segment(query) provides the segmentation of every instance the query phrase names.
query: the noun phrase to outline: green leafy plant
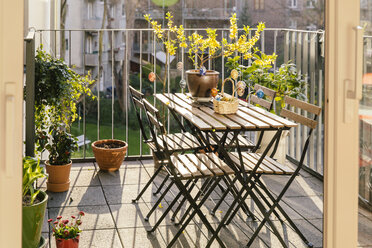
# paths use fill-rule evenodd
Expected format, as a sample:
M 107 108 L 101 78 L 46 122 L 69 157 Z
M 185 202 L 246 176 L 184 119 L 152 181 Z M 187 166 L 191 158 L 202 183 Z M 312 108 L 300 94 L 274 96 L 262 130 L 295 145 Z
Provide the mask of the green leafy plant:
M 53 219 L 49 219 L 48 221 L 50 224 L 52 228 L 53 232 L 53 236 L 57 239 L 72 239 L 77 237 L 81 232 L 80 225 L 82 224 L 81 217 L 85 215 L 84 211 L 80 211 L 77 217 L 73 215 L 71 216 L 71 220 L 66 219 L 62 220 L 62 216 L 58 216 L 54 222 Z
M 34 158 L 28 156 L 23 158 L 23 176 L 22 187 L 23 205 L 27 206 L 32 205 L 33 205 L 35 200 L 39 194 L 40 190 L 35 190 L 34 185 L 35 184 L 37 179 L 45 177 L 46 175 L 44 171 L 44 168 L 40 167 L 40 161 Z
M 43 138 L 49 140 L 42 141 L 46 143 L 45 148 L 49 153 L 49 165 L 61 165 L 68 164 L 71 160 L 71 156 L 73 152 L 77 150 L 77 140 L 71 134 L 64 130 L 63 126 L 53 125 L 49 128 L 50 139 L 44 133 Z
M 305 92 L 307 84 L 306 85 L 305 75 L 299 74 L 296 68 L 296 65 L 290 62 L 281 65 L 279 69 L 273 72 L 271 65 L 265 65 L 253 64 L 249 66 L 242 66 L 240 62 L 240 58 L 236 57 L 229 59 L 226 65 L 229 69 L 238 71 L 242 81 L 243 80 L 249 83 L 251 88 L 250 92 L 254 92 L 254 85 L 259 84 L 268 88 L 275 90 L 277 93 L 275 99 L 277 112 L 285 106 L 284 97 L 288 96 L 303 100 L 307 99 Z
M 44 136 L 49 136 L 44 130 L 48 130 L 51 125 L 64 125 L 65 129 L 69 130 L 72 122 L 78 117 L 76 104 L 82 99 L 83 95 L 94 98 L 94 97 L 89 87 L 95 82 L 90 79 L 90 73 L 85 76 L 81 76 L 66 64 L 63 60 L 55 58 L 43 50 L 43 46 L 40 46 L 35 57 L 35 115 L 36 137 L 36 147 L 38 152 L 44 151 L 45 147 L 48 143 Z

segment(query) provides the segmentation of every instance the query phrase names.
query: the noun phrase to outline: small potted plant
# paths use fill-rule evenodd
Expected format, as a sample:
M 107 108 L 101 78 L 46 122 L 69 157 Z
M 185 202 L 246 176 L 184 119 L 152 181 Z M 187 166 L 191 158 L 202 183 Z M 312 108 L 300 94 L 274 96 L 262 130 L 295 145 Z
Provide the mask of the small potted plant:
M 49 128 L 50 138 L 47 137 L 45 133 L 41 136 L 45 139 L 49 139 L 47 145 L 46 143 L 45 148 L 49 153 L 49 159 L 45 163 L 47 172 L 49 176 L 47 182 L 47 190 L 54 192 L 63 192 L 68 190 L 70 185 L 70 180 L 69 176 L 72 163 L 71 158 L 72 153 L 77 150 L 77 143 L 76 139 L 72 135 L 67 132 L 63 126 L 59 125 L 54 125 Z
M 216 88 L 219 80 L 219 72 L 212 70 L 206 70 L 205 63 L 222 56 L 228 58 L 237 53 L 245 60 L 257 60 L 256 64 L 261 63 L 271 64 L 275 59 L 277 55 L 267 55 L 259 51 L 255 45 L 265 27 L 264 23 L 259 23 L 254 36 L 250 38 L 250 33 L 252 29 L 248 26 L 244 26 L 244 32 L 240 36 L 238 32 L 236 12 L 230 18 L 229 42 L 224 37 L 220 43 L 217 38 L 217 30 L 208 28 L 206 31 L 208 35 L 204 36 L 196 32 L 186 38 L 182 24 L 178 28 L 172 21 L 173 16 L 168 12 L 166 17 L 168 24 L 169 34 L 155 21 L 151 19 L 150 15 L 145 15 L 145 19 L 150 23 L 155 33 L 158 40 L 164 44 L 167 55 L 175 55 L 178 46 L 182 48 L 188 48 L 189 56 L 196 69 L 186 71 L 186 80 L 189 91 L 194 99 L 198 101 L 209 101 L 213 87 Z M 165 88 L 167 72 L 163 80 L 158 77 L 163 83 L 163 90 Z M 183 68 L 182 61 L 177 64 L 178 70 Z M 180 82 L 181 88 L 187 84 Z M 168 59 L 165 65 L 167 69 Z M 187 38 L 189 41 L 189 46 L 187 43 Z M 155 80 L 155 76 L 152 78 Z
M 34 158 L 29 157 L 25 157 L 23 160 L 23 175 L 22 198 L 23 202 L 22 213 L 22 248 L 33 248 L 38 247 L 45 242 L 41 235 L 43 222 L 48 198 L 47 194 L 43 191 L 35 189 L 35 184 L 37 179 L 45 177 L 44 169 L 40 165 L 40 161 Z
M 78 248 L 79 246 L 79 242 L 80 234 L 82 230 L 80 229 L 81 223 L 82 225 L 81 217 L 85 215 L 84 211 L 80 211 L 77 217 L 75 216 L 71 216 L 71 219 L 62 219 L 62 216 L 58 216 L 55 221 L 53 219 L 49 219 L 48 221 L 52 228 L 53 232 L 53 236 L 55 237 L 56 243 L 56 247 L 59 248 Z
M 119 169 L 125 157 L 128 148 L 128 144 L 122 140 L 110 139 L 104 140 L 99 140 L 92 143 L 92 148 L 95 158 L 100 170 L 109 171 L 115 171 Z

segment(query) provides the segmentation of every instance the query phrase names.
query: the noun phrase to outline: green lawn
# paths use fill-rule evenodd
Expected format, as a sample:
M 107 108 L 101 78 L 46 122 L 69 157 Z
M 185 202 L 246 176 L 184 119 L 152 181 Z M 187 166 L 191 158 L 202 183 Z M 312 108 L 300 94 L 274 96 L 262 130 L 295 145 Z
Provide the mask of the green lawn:
M 128 133 L 128 155 L 140 155 L 140 132 L 139 127 L 135 131 L 129 128 Z M 97 140 L 97 123 L 90 123 L 86 122 L 86 138 L 93 142 Z M 114 130 L 114 138 L 126 141 L 125 126 L 123 125 L 115 125 Z M 106 139 L 111 138 L 111 125 L 100 125 L 100 139 Z M 73 122 L 71 131 L 73 135 L 78 136 L 83 134 L 83 126 L 81 121 L 79 130 L 78 126 L 78 122 Z M 74 153 L 73 158 L 83 158 L 83 147 L 80 147 L 80 150 Z M 91 148 L 89 143 L 86 152 L 86 157 L 92 157 L 94 156 Z M 147 144 L 143 144 L 143 154 L 150 154 Z

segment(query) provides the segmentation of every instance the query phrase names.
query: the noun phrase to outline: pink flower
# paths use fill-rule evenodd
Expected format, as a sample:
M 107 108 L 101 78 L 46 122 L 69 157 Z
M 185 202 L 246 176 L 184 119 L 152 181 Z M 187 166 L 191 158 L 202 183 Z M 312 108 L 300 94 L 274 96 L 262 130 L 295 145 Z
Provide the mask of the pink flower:
M 76 223 L 77 225 L 81 225 L 82 223 L 82 221 L 81 220 L 77 220 Z
M 69 235 L 69 231 L 67 230 L 65 230 L 64 233 L 66 236 Z
M 73 219 L 77 218 L 73 215 L 70 217 Z
M 53 221 L 53 219 L 48 219 L 48 221 L 49 223 Z
M 58 216 L 57 218 L 58 220 L 62 218 L 62 216 Z
M 53 222 L 53 224 L 58 224 L 58 221 L 54 221 L 56 222 Z
M 62 220 L 63 224 L 66 224 L 64 225 L 68 224 L 69 220 L 63 220 L 63 222 Z
M 80 210 L 79 215 L 84 216 L 85 216 L 85 214 L 82 210 L 81 212 Z

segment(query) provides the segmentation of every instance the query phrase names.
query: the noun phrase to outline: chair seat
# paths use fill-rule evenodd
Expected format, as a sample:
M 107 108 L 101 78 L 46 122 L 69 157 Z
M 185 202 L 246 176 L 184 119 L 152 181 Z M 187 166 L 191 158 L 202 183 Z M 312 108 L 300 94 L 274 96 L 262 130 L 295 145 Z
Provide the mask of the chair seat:
M 172 155 L 170 158 L 173 164 L 176 169 L 177 174 L 179 175 L 181 179 L 185 179 L 205 177 L 209 177 L 226 175 L 230 175 L 235 172 L 223 161 L 219 157 L 213 153 L 197 153 L 199 154 L 194 154 Z
M 239 134 L 237 137 L 239 144 L 240 147 L 242 148 L 246 148 L 253 149 L 255 146 L 255 144 L 251 141 L 244 137 L 243 135 Z M 235 139 L 233 143 L 232 140 L 234 136 L 231 132 L 227 136 L 225 144 L 225 147 L 232 148 L 236 148 L 237 146 L 236 141 Z M 218 132 L 216 132 L 217 137 L 220 139 L 222 138 L 223 134 L 224 133 Z M 216 142 L 210 137 L 209 141 L 211 145 L 216 145 Z
M 258 174 L 275 174 L 290 175 L 294 173 L 294 170 L 287 166 L 287 165 L 279 163 L 279 162 L 268 156 L 266 156 L 260 165 L 257 171 Z M 258 153 L 242 152 L 242 157 L 244 164 L 246 173 L 247 172 L 252 172 L 253 169 L 260 158 L 262 154 Z M 240 165 L 239 158 L 239 156 L 237 152 L 233 152 L 229 153 L 230 157 L 236 164 Z
M 187 132 L 183 133 L 177 133 L 164 135 L 164 138 L 168 146 L 168 150 L 172 153 L 174 152 L 178 152 L 190 150 L 194 150 L 200 148 L 201 148 L 201 146 L 198 140 L 190 133 L 185 133 Z M 157 136 L 157 141 L 162 151 L 164 148 L 163 141 L 161 137 Z M 149 142 L 148 144 L 153 151 L 156 152 L 156 149 L 155 142 Z

